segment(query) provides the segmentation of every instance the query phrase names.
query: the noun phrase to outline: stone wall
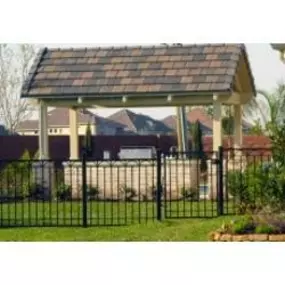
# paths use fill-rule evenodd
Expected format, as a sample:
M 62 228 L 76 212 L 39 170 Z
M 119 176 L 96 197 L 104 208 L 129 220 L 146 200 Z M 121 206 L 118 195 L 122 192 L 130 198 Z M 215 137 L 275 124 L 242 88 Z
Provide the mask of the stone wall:
M 128 188 L 134 190 L 137 194 L 135 199 L 144 198 L 150 199 L 154 190 L 156 189 L 157 181 L 157 168 L 156 161 L 129 161 L 125 162 L 119 161 L 104 162 L 86 162 L 87 182 L 88 186 L 96 187 L 99 189 L 101 198 L 114 199 L 121 199 L 124 194 L 124 189 Z M 206 183 L 208 186 L 208 195 L 202 198 L 212 199 L 216 199 L 217 195 L 217 164 L 214 164 L 212 160 L 208 160 L 208 173 L 206 178 L 200 178 L 199 164 L 196 161 L 182 160 L 166 160 L 162 165 L 162 170 L 161 168 L 163 189 L 167 199 L 172 200 L 178 199 L 182 197 L 182 188 L 199 191 L 199 185 Z M 72 186 L 72 196 L 75 198 L 81 198 L 82 182 L 82 167 L 81 163 L 71 163 L 67 162 L 64 165 L 65 184 Z M 237 160 L 227 160 L 224 160 L 224 193 L 226 193 L 226 172 L 232 170 L 243 170 L 246 165 L 245 161 L 237 163 Z
M 87 185 L 99 188 L 101 198 L 120 199 L 124 194 L 122 190 L 129 188 L 135 190 L 137 197 L 150 199 L 154 190 L 156 190 L 157 180 L 157 166 L 156 161 L 143 161 L 139 162 L 133 161 L 124 162 L 120 161 L 113 161 L 109 162 L 87 162 L 86 167 L 87 181 Z M 177 199 L 181 197 L 182 187 L 188 188 L 198 189 L 198 178 L 199 174 L 197 170 L 197 163 L 184 160 L 173 161 L 169 160 L 162 167 L 162 178 L 163 190 L 165 188 L 166 198 Z M 73 198 L 80 198 L 82 186 L 82 167 L 81 163 L 65 163 L 64 166 L 65 180 L 65 184 L 71 185 Z

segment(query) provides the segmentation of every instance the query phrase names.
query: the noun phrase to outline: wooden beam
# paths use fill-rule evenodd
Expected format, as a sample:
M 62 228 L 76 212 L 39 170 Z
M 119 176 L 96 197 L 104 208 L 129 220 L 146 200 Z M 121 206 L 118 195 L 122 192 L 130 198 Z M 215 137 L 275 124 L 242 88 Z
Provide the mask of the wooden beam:
M 237 92 L 234 92 L 229 95 L 220 95 L 218 98 L 219 101 L 225 105 L 235 105 L 240 104 L 241 96 L 242 96 L 241 94 Z
M 69 100 L 58 100 L 46 99 L 45 102 L 50 106 L 56 107 L 57 106 L 67 106 L 65 107 L 74 106 L 83 108 L 86 107 L 90 107 L 94 106 L 110 108 L 141 107 L 167 107 L 178 106 L 205 105 L 212 105 L 213 101 L 212 96 L 187 96 L 183 96 L 179 97 L 174 96 L 170 97 L 169 96 L 157 97 L 153 97 L 147 96 L 138 98 L 134 98 L 128 97 L 125 103 L 122 97 L 115 98 L 111 99 L 90 99 L 86 97 L 82 99 L 82 103 L 79 104 L 77 99 Z

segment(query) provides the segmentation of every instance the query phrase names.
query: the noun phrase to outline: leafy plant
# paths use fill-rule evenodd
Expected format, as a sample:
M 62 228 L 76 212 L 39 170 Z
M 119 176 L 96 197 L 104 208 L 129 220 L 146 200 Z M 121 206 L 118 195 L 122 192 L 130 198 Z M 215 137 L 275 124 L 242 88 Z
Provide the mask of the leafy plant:
M 136 190 L 131 187 L 130 187 L 126 185 L 122 185 L 120 188 L 120 192 L 123 196 L 126 202 L 127 201 L 132 201 L 137 195 Z
M 90 200 L 97 200 L 99 199 L 100 191 L 98 187 L 96 186 L 89 186 L 87 187 L 87 191 L 89 199 Z
M 236 219 L 238 220 L 233 220 L 227 223 L 223 223 L 221 228 L 217 231 L 221 233 L 234 234 L 281 234 L 285 233 L 285 219 L 284 215 L 276 214 L 264 214 L 263 211 L 253 215 L 249 215 Z
M 196 189 L 192 188 L 182 187 L 181 191 L 182 199 L 185 200 L 198 201 L 199 199 L 199 191 Z
M 272 234 L 276 232 L 276 230 L 273 225 L 259 224 L 261 225 L 257 225 L 255 229 L 255 233 L 258 234 Z
M 32 184 L 33 178 L 31 159 L 29 152 L 25 150 L 20 160 L 12 162 L 5 167 L 1 172 L 1 184 L 2 188 L 6 189 L 6 195 L 12 198 L 16 199 L 25 198 L 29 196 L 29 186 Z
M 243 234 L 250 233 L 254 232 L 255 226 L 254 222 L 252 218 L 253 217 L 247 216 L 245 217 L 244 217 L 231 224 L 230 231 L 234 234 Z
M 45 200 L 47 198 L 46 195 L 45 190 L 42 186 L 35 183 L 31 183 L 33 184 L 26 186 L 27 188 L 26 192 L 28 193 L 26 197 L 30 199 L 31 200 Z
M 72 194 L 71 186 L 69 185 L 67 185 L 63 183 L 61 184 L 59 184 L 57 188 L 56 195 L 57 199 L 60 201 L 67 201 L 71 200 Z

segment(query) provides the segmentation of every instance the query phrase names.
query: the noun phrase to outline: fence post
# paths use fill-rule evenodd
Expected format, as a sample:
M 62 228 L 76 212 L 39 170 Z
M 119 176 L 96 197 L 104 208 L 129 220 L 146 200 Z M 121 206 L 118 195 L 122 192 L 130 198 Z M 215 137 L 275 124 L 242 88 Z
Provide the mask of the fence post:
M 157 220 L 160 221 L 162 220 L 162 200 L 161 202 L 162 194 L 162 174 L 162 170 L 161 155 L 162 153 L 160 149 L 157 149 L 156 155 L 157 163 L 157 178 L 156 197 L 157 215 Z
M 87 187 L 86 162 L 86 152 L 84 149 L 82 157 L 82 217 L 83 227 L 85 227 L 85 229 L 88 225 L 87 220 Z
M 223 147 L 221 146 L 219 147 L 218 156 L 218 167 L 217 172 L 218 176 L 217 183 L 217 200 L 218 204 L 217 206 L 218 214 L 219 216 L 224 214 L 224 191 L 223 174 L 224 176 L 223 169 Z

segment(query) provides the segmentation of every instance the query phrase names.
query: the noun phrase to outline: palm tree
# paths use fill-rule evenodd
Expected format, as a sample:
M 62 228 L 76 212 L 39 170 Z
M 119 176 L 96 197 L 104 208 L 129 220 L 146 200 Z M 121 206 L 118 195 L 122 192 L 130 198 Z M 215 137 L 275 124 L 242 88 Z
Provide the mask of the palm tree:
M 268 92 L 264 90 L 257 90 L 258 96 L 252 99 L 244 108 L 244 116 L 245 120 L 253 120 L 260 125 L 262 129 L 266 129 L 267 123 L 279 124 L 283 122 L 285 118 L 285 83 L 279 82 L 273 92 Z

